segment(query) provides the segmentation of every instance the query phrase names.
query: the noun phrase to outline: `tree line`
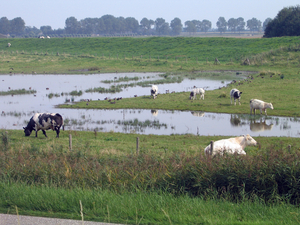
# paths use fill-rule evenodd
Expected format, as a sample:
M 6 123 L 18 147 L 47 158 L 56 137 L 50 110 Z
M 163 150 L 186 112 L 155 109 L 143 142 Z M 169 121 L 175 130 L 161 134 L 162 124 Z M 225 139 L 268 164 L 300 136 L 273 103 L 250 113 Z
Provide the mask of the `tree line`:
M 40 28 L 25 26 L 25 21 L 20 17 L 9 20 L 5 17 L 0 18 L 0 33 L 5 35 L 9 34 L 13 37 L 15 36 L 34 37 L 40 35 L 58 36 L 71 35 L 91 35 L 95 34 L 104 35 L 170 35 L 174 36 L 178 35 L 182 32 L 187 32 L 191 33 L 198 32 L 207 32 L 212 30 L 212 23 L 208 20 L 197 20 L 185 21 L 184 26 L 179 18 L 175 18 L 169 23 L 162 18 L 158 18 L 155 20 L 144 18 L 139 22 L 139 21 L 132 17 L 115 17 L 111 15 L 105 15 L 99 18 L 86 18 L 79 21 L 74 17 L 70 17 L 66 19 L 64 29 L 54 29 L 50 26 L 41 26 Z M 263 27 L 261 22 L 255 18 L 253 18 L 245 22 L 242 17 L 236 18 L 230 18 L 227 22 L 224 17 L 220 17 L 216 23 L 217 29 L 214 29 L 222 33 L 227 31 L 238 32 L 248 29 L 252 31 L 260 31 L 265 28 L 265 22 L 272 19 L 269 18 L 265 21 Z
M 221 33 L 229 31 L 232 32 L 240 32 L 247 29 L 253 32 L 256 31 L 265 31 L 264 37 L 292 36 L 296 36 L 300 35 L 300 5 L 293 7 L 286 7 L 281 10 L 274 19 L 268 18 L 262 23 L 259 19 L 253 18 L 246 21 L 242 17 L 236 18 L 230 18 L 227 22 L 224 17 L 219 17 L 216 23 L 217 29 L 213 29 L 211 21 L 205 19 L 201 21 L 197 20 L 186 21 L 183 25 L 180 19 L 176 17 L 169 23 L 162 18 L 158 18 L 155 20 L 144 18 L 139 22 L 139 21 L 132 17 L 115 17 L 111 15 L 105 15 L 99 18 L 86 18 L 79 21 L 74 17 L 70 17 L 66 19 L 64 29 L 54 29 L 50 26 L 41 26 L 40 28 L 25 26 L 24 20 L 20 17 L 9 20 L 5 17 L 0 18 L 0 34 L 13 36 L 34 37 L 41 35 L 46 35 L 58 37 L 72 35 L 104 35 L 123 35 L 171 35 L 175 36 L 183 32 L 193 33 L 198 32 L 207 32 L 213 30 Z

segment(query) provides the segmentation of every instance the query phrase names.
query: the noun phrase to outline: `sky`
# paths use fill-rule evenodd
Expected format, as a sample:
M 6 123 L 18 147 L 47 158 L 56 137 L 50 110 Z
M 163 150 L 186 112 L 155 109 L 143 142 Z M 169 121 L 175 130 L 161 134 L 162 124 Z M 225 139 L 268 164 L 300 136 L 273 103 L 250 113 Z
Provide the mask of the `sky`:
M 181 19 L 182 24 L 189 20 L 202 20 L 206 19 L 212 22 L 212 27 L 216 28 L 216 23 L 219 17 L 224 17 L 227 21 L 231 18 L 243 17 L 245 22 L 250 19 L 255 18 L 259 20 L 263 23 L 266 18 L 274 18 L 283 7 L 295 6 L 300 4 L 300 0 L 207 0 L 26 0 L 2 0 L 0 6 L 0 17 L 6 17 L 10 20 L 20 16 L 25 22 L 25 26 L 34 26 L 38 28 L 42 26 L 51 26 L 53 29 L 64 28 L 66 19 L 73 16 L 79 21 L 86 18 L 99 18 L 105 15 L 111 15 L 115 17 L 134 17 L 139 22 L 145 17 L 154 21 L 158 18 L 162 18 L 169 23 L 175 18 Z

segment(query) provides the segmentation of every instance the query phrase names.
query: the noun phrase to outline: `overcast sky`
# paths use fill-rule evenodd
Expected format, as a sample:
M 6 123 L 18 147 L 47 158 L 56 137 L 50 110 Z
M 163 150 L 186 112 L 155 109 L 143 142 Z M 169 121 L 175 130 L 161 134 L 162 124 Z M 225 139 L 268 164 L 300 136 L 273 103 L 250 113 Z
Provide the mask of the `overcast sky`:
M 245 21 L 256 18 L 263 23 L 265 19 L 269 17 L 273 19 L 282 8 L 290 6 L 295 6 L 300 4 L 300 0 L 26 0 L 2 0 L 0 6 L 0 17 L 6 17 L 10 20 L 20 16 L 25 22 L 25 26 L 34 26 L 38 28 L 42 26 L 49 25 L 53 29 L 64 28 L 66 19 L 73 16 L 78 20 L 89 18 L 98 18 L 108 14 L 117 17 L 133 17 L 140 22 L 144 18 L 155 20 L 158 18 L 162 18 L 170 23 L 176 16 L 181 20 L 182 24 L 189 20 L 201 20 L 206 19 L 212 21 L 212 27 L 216 27 L 216 22 L 220 16 L 224 17 L 227 21 L 231 18 L 243 17 Z

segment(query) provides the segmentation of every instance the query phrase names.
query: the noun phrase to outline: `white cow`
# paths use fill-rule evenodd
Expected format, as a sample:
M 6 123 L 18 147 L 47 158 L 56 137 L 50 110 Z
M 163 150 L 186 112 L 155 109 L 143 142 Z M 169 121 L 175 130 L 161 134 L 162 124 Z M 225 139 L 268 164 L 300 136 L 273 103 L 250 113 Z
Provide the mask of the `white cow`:
M 158 87 L 156 85 L 152 85 L 151 92 L 151 97 L 152 95 L 154 100 L 157 96 L 158 92 Z
M 203 98 L 202 99 L 204 100 L 205 90 L 202 88 L 194 88 L 190 94 L 190 100 L 193 99 L 194 101 L 195 97 L 197 100 L 196 96 L 197 94 L 201 97 L 199 99 Z
M 252 109 L 254 112 L 254 116 L 255 114 L 255 110 L 259 108 L 261 115 L 263 110 L 265 113 L 266 116 L 267 114 L 267 113 L 266 109 L 269 108 L 273 110 L 274 109 L 272 103 L 267 103 L 261 100 L 255 99 L 251 99 L 250 102 L 250 114 L 252 114 Z
M 247 146 L 253 146 L 257 144 L 257 142 L 248 134 L 238 137 L 237 137 L 226 139 L 219 140 L 213 143 L 213 150 L 211 150 L 211 145 L 208 145 L 204 150 L 206 154 L 214 156 L 215 155 L 220 154 L 221 156 L 225 153 L 232 154 L 244 154 L 245 156 L 246 152 L 245 153 L 244 148 Z
M 234 99 L 234 103 L 236 106 L 236 99 L 238 99 L 239 105 L 241 104 L 240 101 L 241 96 L 242 92 L 241 92 L 237 89 L 233 89 L 230 91 L 231 105 L 232 103 L 232 98 Z
M 10 47 L 11 45 L 11 43 L 7 43 L 9 44 L 6 46 Z

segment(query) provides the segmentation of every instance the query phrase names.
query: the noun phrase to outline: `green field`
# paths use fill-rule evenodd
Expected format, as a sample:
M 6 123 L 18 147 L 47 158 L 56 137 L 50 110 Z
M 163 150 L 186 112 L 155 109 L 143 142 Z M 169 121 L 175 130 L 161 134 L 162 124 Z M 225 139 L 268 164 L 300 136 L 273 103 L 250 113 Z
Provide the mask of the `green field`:
M 259 145 L 246 148 L 247 156 L 205 157 L 203 150 L 209 143 L 225 137 L 213 136 L 173 135 L 166 136 L 92 132 L 62 131 L 59 139 L 55 139 L 55 132 L 47 131 L 49 138 L 45 138 L 40 130 L 38 138 L 25 136 L 21 130 L 0 131 L 0 212 L 5 213 L 18 213 L 22 214 L 81 219 L 80 200 L 82 204 L 84 220 L 90 220 L 129 224 L 299 224 L 300 180 L 300 143 L 298 138 L 270 137 L 255 137 Z M 274 110 L 268 110 L 268 115 L 277 115 L 295 117 L 299 117 L 300 53 L 299 37 L 289 37 L 265 39 L 205 38 L 69 38 L 44 40 L 38 39 L 0 39 L 0 74 L 37 73 L 50 74 L 61 73 L 72 74 L 76 73 L 137 72 L 164 72 L 166 77 L 174 76 L 177 80 L 187 76 L 203 76 L 199 71 L 256 71 L 253 75 L 221 89 L 206 92 L 205 100 L 189 101 L 187 93 L 161 94 L 154 100 L 146 96 L 123 100 L 111 105 L 106 101 L 91 101 L 88 106 L 84 103 L 60 107 L 83 108 L 141 108 L 181 110 L 199 110 L 211 112 L 238 113 L 249 113 L 249 99 L 256 98 L 273 103 Z M 230 105 L 229 90 L 235 86 L 243 91 L 241 106 Z M 251 61 L 251 65 L 242 65 L 247 57 Z M 68 143 L 70 133 L 73 140 L 71 150 Z M 136 152 L 136 140 L 139 136 L 139 153 Z M 213 64 L 216 57 L 221 64 Z M 12 44 L 11 48 L 6 47 L 8 41 Z

